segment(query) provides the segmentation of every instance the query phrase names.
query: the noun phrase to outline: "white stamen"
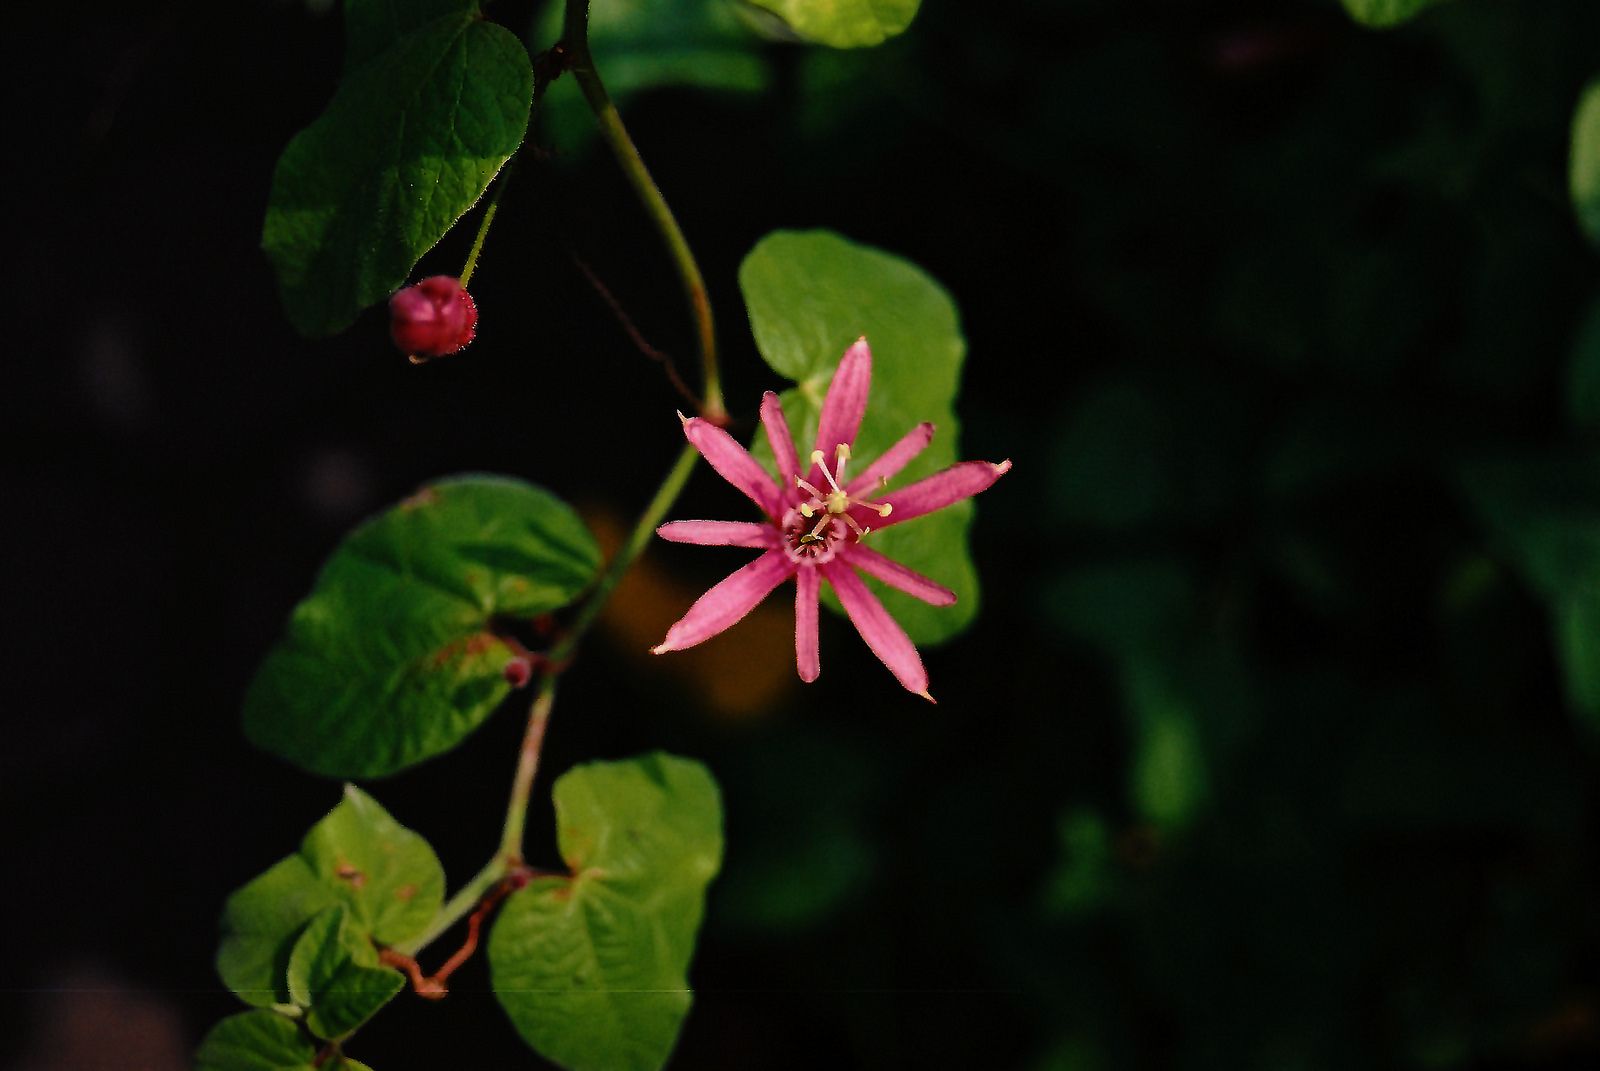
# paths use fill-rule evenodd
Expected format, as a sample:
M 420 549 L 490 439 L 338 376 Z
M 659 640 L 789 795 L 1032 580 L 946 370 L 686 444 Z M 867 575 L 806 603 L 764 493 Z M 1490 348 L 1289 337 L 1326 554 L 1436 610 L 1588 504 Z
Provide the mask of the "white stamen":
M 834 475 L 824 465 L 821 470 L 828 483 L 832 488 L 835 493 L 840 494 L 844 493 Z M 818 454 L 820 458 L 820 450 Z

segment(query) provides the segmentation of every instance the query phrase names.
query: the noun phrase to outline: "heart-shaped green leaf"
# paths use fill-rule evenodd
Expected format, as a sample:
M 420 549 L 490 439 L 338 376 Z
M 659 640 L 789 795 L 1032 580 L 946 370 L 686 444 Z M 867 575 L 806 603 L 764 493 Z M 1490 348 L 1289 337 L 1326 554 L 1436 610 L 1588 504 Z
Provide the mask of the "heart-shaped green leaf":
M 318 1047 L 292 1020 L 273 1012 L 260 1010 L 238 1014 L 224 1019 L 208 1032 L 196 1054 L 194 1071 L 373 1071 L 367 1065 L 340 1054 L 319 1060 Z
M 525 136 L 531 101 L 533 72 L 526 52 L 513 33 L 483 20 L 476 3 L 459 0 L 351 0 L 347 5 L 348 45 L 344 75 L 325 113 L 293 138 L 278 161 L 261 241 L 276 270 L 286 311 L 297 330 L 309 336 L 329 335 L 348 325 L 362 308 L 381 300 L 400 287 L 413 266 L 477 200 Z
M 718 789 L 707 771 L 698 763 L 657 753 L 630 761 L 585 764 L 566 773 L 553 787 L 559 846 L 573 876 L 538 879 L 507 899 L 490 937 L 489 957 L 494 989 L 520 1034 L 539 1053 L 573 1071 L 654 1071 L 666 1064 L 691 1001 L 687 971 L 702 914 L 706 887 L 720 868 L 723 824 Z
M 405 987 L 404 976 L 394 969 L 380 966 L 377 953 L 370 940 L 348 923 L 349 910 L 342 904 L 324 910 L 308 924 L 294 944 L 287 970 L 287 985 L 293 1002 L 306 1010 L 306 1027 L 319 1038 L 337 1040 L 349 1035 Z
M 245 732 L 253 742 L 309 771 L 331 776 L 371 778 L 396 772 L 452 748 L 482 723 L 509 691 L 503 668 L 514 653 L 495 631 L 505 622 L 529 618 L 565 606 L 593 580 L 600 556 L 592 537 L 573 511 L 548 492 L 514 480 L 476 475 L 437 482 L 353 532 L 325 565 L 310 596 L 296 607 L 284 639 L 269 655 L 248 691 L 244 713 Z
M 195 1071 L 314 1071 L 317 1047 L 300 1029 L 294 1021 L 271 1011 L 259 1010 L 230 1016 L 213 1027 L 202 1041 L 195 1058 Z
M 802 456 L 815 437 L 821 404 L 838 364 L 848 346 L 864 334 L 873 354 L 873 382 L 866 413 L 852 453 L 865 466 L 921 421 L 932 421 L 938 429 L 931 445 L 894 481 L 896 486 L 906 485 L 956 462 L 960 426 L 953 408 L 966 349 L 953 300 L 939 284 L 909 262 L 826 231 L 772 233 L 759 242 L 741 265 L 739 278 L 759 353 L 776 372 L 798 383 L 780 398 Z M 870 535 L 874 549 L 952 589 L 959 599 L 954 606 L 935 608 L 869 579 L 869 583 L 914 642 L 936 644 L 957 634 L 971 622 L 978 608 L 978 582 L 967 544 L 974 506 L 970 500 Z M 771 461 L 765 437 L 758 433 L 753 446 L 758 457 Z
M 377 802 L 353 786 L 346 786 L 344 800 L 306 834 L 299 850 L 233 893 L 225 904 L 217 968 L 224 983 L 249 1004 L 314 1003 L 308 994 L 318 974 L 313 961 L 321 957 L 316 941 L 300 952 L 300 964 L 294 965 L 297 942 L 308 923 L 331 908 L 343 908 L 345 941 L 394 945 L 424 932 L 443 904 L 445 878 L 435 853 L 421 836 L 397 823 Z M 359 965 L 375 966 L 377 961 L 350 953 Z

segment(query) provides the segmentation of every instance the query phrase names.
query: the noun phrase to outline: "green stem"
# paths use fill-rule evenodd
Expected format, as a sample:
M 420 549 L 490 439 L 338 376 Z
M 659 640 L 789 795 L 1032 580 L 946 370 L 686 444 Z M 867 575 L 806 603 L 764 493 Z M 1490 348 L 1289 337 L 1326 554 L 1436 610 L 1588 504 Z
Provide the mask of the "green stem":
M 468 285 L 477 263 L 488 232 L 497 213 L 501 196 L 512 175 L 514 168 L 514 157 L 502 168 L 489 202 L 481 219 L 474 240 L 463 268 L 459 276 L 459 283 L 464 288 Z
M 549 660 L 530 711 L 503 828 L 499 859 L 520 864 L 527 809 L 545 733 L 554 701 L 557 682 L 585 633 L 593 625 L 618 583 L 643 550 L 688 480 L 699 454 L 693 446 L 685 446 L 628 537 L 612 557 L 563 639 L 548 653 Z
M 550 658 L 558 666 L 570 659 L 578 643 L 594 622 L 623 575 L 643 550 L 682 490 L 699 457 L 698 449 L 686 444 L 652 499 L 640 516 L 630 534 L 611 560 L 562 641 L 551 651 Z
M 504 863 L 521 863 L 526 816 L 532 786 L 537 769 L 545 732 L 554 702 L 558 674 L 552 667 L 543 675 L 531 707 L 508 804 L 498 857 Z
M 597 120 L 600 131 L 665 242 L 677 272 L 696 327 L 703 374 L 701 415 L 717 424 L 726 423 L 727 415 L 720 383 L 713 316 L 706 286 L 689 244 L 626 129 L 595 68 L 587 39 L 589 0 L 566 0 L 563 43 L 569 54 L 567 66 L 577 80 Z
M 472 912 L 485 895 L 505 876 L 511 866 L 503 853 L 495 856 L 444 905 L 424 933 L 410 941 L 395 946 L 396 950 L 412 957 L 443 934 L 459 920 Z
M 560 676 L 581 641 L 686 484 L 700 454 L 693 446 L 685 446 L 623 544 L 612 557 L 563 639 L 551 651 L 532 704 L 507 807 L 499 850 L 489 862 L 443 906 L 425 933 L 395 950 L 413 956 L 473 911 L 494 886 L 522 862 L 522 849 L 530 797 Z M 571 54 L 570 66 L 597 117 L 602 132 L 668 246 L 696 324 L 704 378 L 701 412 L 705 418 L 722 424 L 727 419 L 718 370 L 712 312 L 701 273 L 681 229 L 651 177 L 593 67 L 587 41 L 588 0 L 566 0 L 565 43 Z M 472 273 L 511 169 L 508 163 L 487 208 L 460 279 L 464 287 Z
M 560 676 L 584 634 L 590 629 L 624 574 L 641 553 L 686 484 L 700 454 L 693 446 L 685 446 L 628 536 L 608 563 L 563 640 L 551 652 L 532 704 L 507 807 L 499 850 L 494 858 L 447 903 L 423 936 L 397 949 L 412 956 L 466 915 L 513 866 L 520 865 L 530 797 Z

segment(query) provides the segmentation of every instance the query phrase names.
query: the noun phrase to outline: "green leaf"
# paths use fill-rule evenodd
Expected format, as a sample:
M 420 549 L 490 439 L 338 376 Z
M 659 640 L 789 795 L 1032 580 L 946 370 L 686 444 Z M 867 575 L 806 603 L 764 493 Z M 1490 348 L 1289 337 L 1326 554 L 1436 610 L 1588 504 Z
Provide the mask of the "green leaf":
M 1592 242 L 1600 245 L 1600 80 L 1595 80 L 1585 89 L 1573 120 L 1570 166 L 1570 185 L 1572 198 L 1581 226 Z
M 1467 491 L 1501 545 L 1537 594 L 1550 606 L 1553 616 L 1556 648 L 1564 672 L 1569 703 L 1580 719 L 1594 731 L 1600 731 L 1600 456 L 1590 455 L 1510 459 L 1476 465 L 1463 473 Z
M 342 1056 L 317 1062 L 318 1046 L 300 1030 L 294 1021 L 273 1012 L 257 1010 L 228 1017 L 216 1025 L 206 1036 L 196 1054 L 195 1071 L 373 1071 L 365 1063 Z
M 1081 918 L 1092 914 L 1107 904 L 1113 893 L 1116 874 L 1112 831 L 1103 817 L 1090 807 L 1074 807 L 1058 817 L 1059 857 L 1041 892 L 1041 907 L 1052 917 Z
M 1558 649 L 1565 674 L 1568 701 L 1583 723 L 1593 732 L 1600 733 L 1600 571 L 1575 585 L 1573 590 L 1562 596 L 1557 605 L 1556 630 Z
M 342 904 L 321 912 L 306 927 L 294 945 L 287 971 L 288 990 L 294 1002 L 307 1010 L 305 1018 L 307 1028 L 318 1037 L 334 1041 L 349 1035 L 405 987 L 404 976 L 395 970 L 380 966 L 374 945 L 347 922 L 350 911 Z
M 851 48 L 876 45 L 904 31 L 914 18 L 920 5 L 920 0 L 741 0 L 746 11 L 754 15 L 758 26 L 777 31 L 782 35 L 837 48 Z
M 335 891 L 318 880 L 304 857 L 297 855 L 284 859 L 234 893 L 227 899 L 221 922 L 222 939 L 215 964 L 222 981 L 245 1002 L 259 1007 L 290 1003 L 286 976 L 295 937 L 311 916 L 339 902 Z
M 521 1035 L 539 1053 L 573 1071 L 652 1071 L 666 1064 L 691 1001 L 687 972 L 702 914 L 706 887 L 719 869 L 723 850 L 720 795 L 709 773 L 698 763 L 658 753 L 634 760 L 579 765 L 558 780 L 553 791 L 560 851 L 573 876 L 538 879 L 507 899 L 491 936 L 488 955 L 495 992 Z
M 373 798 L 352 785 L 345 786 L 345 799 L 307 834 L 300 849 L 317 878 L 337 891 L 351 913 L 351 922 L 382 945 L 394 945 L 423 933 L 442 905 L 445 883 L 443 870 L 434 851 L 423 837 L 398 823 Z
M 230 1016 L 218 1023 L 204 1038 L 195 1056 L 195 1071 L 314 1071 L 317 1047 L 299 1028 L 293 1020 L 269 1011 L 258 1010 Z
M 799 385 L 782 394 L 783 407 L 803 457 L 815 435 L 822 401 L 842 354 L 859 336 L 866 335 L 873 353 L 873 383 L 867 411 L 852 453 L 867 465 L 920 421 L 932 421 L 939 430 L 932 443 L 895 481 L 903 486 L 956 462 L 960 427 L 953 408 L 966 349 L 953 300 L 939 284 L 909 262 L 826 231 L 779 232 L 766 236 L 742 262 L 739 278 L 756 344 L 767 364 Z M 972 621 L 978 609 L 978 582 L 967 544 L 974 509 L 970 500 L 913 521 L 880 530 L 869 537 L 875 549 L 955 591 L 958 601 L 953 607 L 935 608 L 871 580 L 867 581 L 916 643 L 933 645 L 956 635 Z M 757 456 L 771 459 L 763 436 L 756 434 Z
M 378 777 L 396 772 L 452 748 L 481 724 L 510 690 L 502 673 L 513 652 L 495 632 L 501 621 L 529 618 L 565 606 L 593 580 L 600 558 L 593 538 L 572 510 L 546 491 L 504 477 L 468 476 L 437 482 L 353 532 L 325 565 L 310 596 L 295 608 L 285 637 L 267 657 L 246 695 L 244 731 L 253 742 L 311 772 L 340 777 Z
M 588 43 L 612 100 L 624 113 L 634 96 L 654 89 L 679 88 L 750 95 L 764 91 L 771 80 L 771 66 L 760 51 L 760 41 L 742 27 L 727 0 L 611 0 L 591 7 L 588 25 Z M 565 151 L 589 142 L 596 131 L 594 118 L 575 79 L 565 77 L 550 84 L 541 103 L 541 123 L 554 143 Z M 548 5 L 537 39 L 556 42 L 562 35 L 564 4 Z
M 308 923 L 330 908 L 343 907 L 348 913 L 348 939 L 394 945 L 422 934 L 442 906 L 445 878 L 435 853 L 422 837 L 398 824 L 377 802 L 353 786 L 346 786 L 344 800 L 308 832 L 296 854 L 284 859 L 231 895 L 224 908 L 217 971 L 226 985 L 248 1003 L 260 1006 L 301 1002 L 314 976 L 305 951 L 297 969 L 293 959 L 297 940 Z
M 349 929 L 346 925 L 348 911 L 342 904 L 337 904 L 316 915 L 304 928 L 294 943 L 286 971 L 287 986 L 291 1001 L 303 1009 L 313 1003 L 313 994 L 330 980 L 342 962 L 363 954 L 359 950 L 363 945 L 371 952 L 371 943 L 349 940 Z
M 1356 21 L 1368 26 L 1384 28 L 1398 25 L 1409 20 L 1427 8 L 1443 2 L 1443 0 L 1343 0 L 1346 10 Z
M 1600 455 L 1510 457 L 1474 465 L 1463 471 L 1464 488 L 1500 544 L 1534 589 L 1545 599 L 1553 602 L 1582 578 L 1600 572 Z
M 343 77 L 326 112 L 292 139 L 277 163 L 261 243 L 275 268 L 287 314 L 298 331 L 309 336 L 331 335 L 349 324 L 360 310 L 381 300 L 401 286 L 414 265 L 476 201 L 524 137 L 531 103 L 533 71 L 523 46 L 509 30 L 482 20 L 477 4 L 453 0 L 351 0 L 347 5 L 348 49 Z
M 1575 426 L 1589 433 L 1600 432 L 1600 299 L 1591 303 L 1574 340 L 1570 359 L 1566 397 L 1569 417 Z
M 1137 741 L 1130 772 L 1131 792 L 1136 809 L 1146 820 L 1166 828 L 1181 828 L 1191 824 L 1210 797 L 1210 775 L 1194 706 L 1150 664 L 1134 662 L 1125 669 L 1124 689 L 1137 726 Z

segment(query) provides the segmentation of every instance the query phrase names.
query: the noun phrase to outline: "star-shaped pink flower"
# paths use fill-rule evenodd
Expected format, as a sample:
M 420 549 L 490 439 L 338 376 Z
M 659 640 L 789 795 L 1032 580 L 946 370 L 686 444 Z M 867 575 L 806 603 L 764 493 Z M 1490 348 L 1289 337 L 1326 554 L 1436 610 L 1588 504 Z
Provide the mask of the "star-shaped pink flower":
M 926 515 L 985 490 L 1010 469 L 1010 462 L 965 461 L 896 491 L 875 494 L 929 444 L 935 427 L 923 422 L 857 475 L 846 476 L 852 446 L 866 409 L 871 379 L 871 352 L 864 337 L 846 350 L 824 399 L 815 448 L 803 470 L 778 397 L 766 392 L 759 413 L 779 471 L 777 482 L 726 430 L 700 418 L 684 419 L 686 436 L 720 475 L 750 498 L 765 514 L 764 522 L 697 520 L 667 522 L 656 531 L 674 542 L 759 549 L 765 552 L 705 592 L 652 651 L 657 654 L 693 647 L 737 623 L 786 579 L 796 581 L 796 653 L 799 676 L 808 683 L 819 676 L 818 601 L 821 582 L 827 580 L 867 645 L 907 689 L 929 699 L 927 675 L 915 646 L 857 573 L 861 572 L 935 606 L 951 605 L 956 596 L 948 589 L 871 549 L 866 538 L 871 531 Z

